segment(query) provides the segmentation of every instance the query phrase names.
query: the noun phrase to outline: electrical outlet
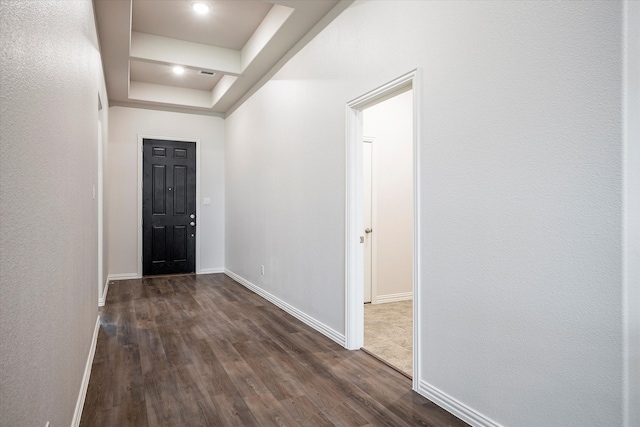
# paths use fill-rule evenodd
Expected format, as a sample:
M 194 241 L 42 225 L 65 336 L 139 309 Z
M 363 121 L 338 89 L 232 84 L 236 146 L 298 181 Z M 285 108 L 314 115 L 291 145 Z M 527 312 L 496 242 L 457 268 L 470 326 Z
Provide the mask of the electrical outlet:
M 264 265 L 261 265 L 261 275 L 265 276 L 264 275 L 265 273 L 265 269 Z

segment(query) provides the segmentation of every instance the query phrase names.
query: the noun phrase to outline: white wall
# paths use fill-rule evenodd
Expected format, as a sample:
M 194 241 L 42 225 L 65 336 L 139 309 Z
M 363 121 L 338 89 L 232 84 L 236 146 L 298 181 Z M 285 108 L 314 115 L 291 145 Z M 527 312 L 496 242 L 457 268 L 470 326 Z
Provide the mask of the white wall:
M 123 107 L 110 107 L 109 155 L 108 171 L 109 179 L 109 273 L 112 277 L 137 276 L 139 263 L 138 248 L 138 135 L 150 136 L 200 139 L 201 144 L 200 159 L 200 215 L 197 223 L 200 230 L 200 264 L 198 272 L 223 271 L 224 264 L 224 119 L 216 117 Z M 206 206 L 202 204 L 204 198 L 211 198 L 211 205 Z
M 607 1 L 574 2 L 358 1 L 346 10 L 226 120 L 226 267 L 336 331 L 344 334 L 345 103 L 413 69 L 422 68 L 423 89 L 420 118 L 421 300 L 421 330 L 420 391 L 436 393 L 482 420 L 517 426 L 621 425 L 623 416 L 622 217 L 622 2 Z M 264 277 L 259 274 L 260 263 L 268 268 Z
M 366 136 L 376 138 L 372 144 L 373 156 L 373 170 L 375 186 L 373 205 L 376 221 L 372 235 L 376 243 L 373 247 L 377 261 L 373 266 L 376 270 L 376 297 L 389 297 L 413 292 L 413 286 L 413 101 L 413 91 L 410 90 L 363 110 L 363 132 Z
M 625 138 L 624 155 L 624 204 L 625 208 L 624 223 L 624 263 L 625 275 L 624 314 L 627 321 L 625 333 L 624 356 L 626 379 L 625 385 L 626 409 L 628 413 L 626 426 L 640 425 L 640 196 L 640 47 L 640 1 L 625 2 L 626 12 L 625 43 L 625 91 L 626 97 L 624 105 L 625 121 L 624 134 Z
M 0 161 L 0 426 L 44 426 L 48 420 L 51 426 L 69 426 L 72 421 L 97 317 L 98 286 L 97 245 L 97 200 L 92 197 L 92 186 L 97 184 L 98 93 L 106 100 L 91 1 L 46 1 L 1 1 L 0 6 L 0 135 L 2 153 Z

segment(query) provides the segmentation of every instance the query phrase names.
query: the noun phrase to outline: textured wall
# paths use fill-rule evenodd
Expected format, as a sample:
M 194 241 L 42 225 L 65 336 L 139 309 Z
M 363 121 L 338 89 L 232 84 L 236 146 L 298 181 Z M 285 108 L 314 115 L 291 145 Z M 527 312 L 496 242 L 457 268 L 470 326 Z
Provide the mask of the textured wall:
M 625 336 L 625 350 L 624 361 L 626 366 L 627 380 L 625 387 L 628 414 L 625 426 L 640 426 L 640 2 L 631 0 L 626 2 L 625 54 L 625 154 L 624 173 L 625 236 L 624 243 L 625 257 L 624 261 L 625 275 L 625 317 L 627 321 Z
M 344 331 L 345 103 L 415 68 L 422 67 L 424 89 L 421 100 L 421 230 L 422 308 L 420 378 L 422 385 L 435 387 L 472 409 L 502 424 L 516 426 L 621 425 L 623 412 L 621 224 L 622 106 L 622 2 L 364 1 L 354 3 L 293 58 L 274 77 L 226 120 L 227 218 L 226 267 L 338 331 Z M 266 276 L 260 276 L 259 264 L 267 266 Z
M 121 107 L 111 107 L 109 117 L 110 121 L 109 162 L 108 168 L 109 186 L 109 274 L 137 274 L 138 262 L 137 248 L 138 228 L 138 135 L 200 139 L 201 144 L 200 161 L 201 172 L 198 227 L 200 228 L 200 269 L 223 269 L 224 262 L 224 120 L 218 117 Z M 201 204 L 204 197 L 211 198 L 211 205 L 205 206 Z
M 92 186 L 97 184 L 97 152 L 98 94 L 102 89 L 102 69 L 97 48 L 91 1 L 3 1 L 0 7 L 0 211 L 0 426 L 44 426 L 48 420 L 52 426 L 67 426 L 71 423 L 90 346 L 97 315 L 97 201 L 92 198 Z

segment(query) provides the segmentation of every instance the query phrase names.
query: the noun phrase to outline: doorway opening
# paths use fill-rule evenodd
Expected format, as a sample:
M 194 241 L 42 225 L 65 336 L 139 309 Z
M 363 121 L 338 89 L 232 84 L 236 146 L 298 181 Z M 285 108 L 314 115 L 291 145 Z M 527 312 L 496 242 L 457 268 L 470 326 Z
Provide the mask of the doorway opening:
M 413 94 L 410 87 L 405 87 L 405 92 L 399 92 L 393 96 L 363 110 L 363 211 L 364 229 L 364 350 L 400 371 L 408 377 L 412 375 L 412 351 L 413 247 L 413 119 L 412 114 Z
M 98 94 L 97 150 L 97 208 L 98 228 L 97 233 L 98 251 L 98 270 L 97 274 L 98 288 L 98 306 L 104 306 L 105 304 L 108 282 L 106 282 L 107 272 L 104 254 L 108 252 L 105 247 L 104 238 L 104 223 L 105 219 L 104 198 L 104 155 L 105 145 L 103 139 L 103 116 L 104 112 L 100 94 Z
M 169 137 L 139 136 L 138 191 L 138 216 L 139 220 L 138 235 L 139 276 L 196 273 L 199 267 L 200 239 L 197 224 L 199 215 L 200 145 L 198 140 Z
M 347 108 L 347 198 L 346 253 L 346 347 L 350 349 L 364 349 L 413 378 L 413 390 L 418 386 L 420 319 L 419 278 L 419 202 L 418 111 L 420 95 L 419 70 L 415 70 L 348 103 Z M 394 360 L 395 355 L 384 354 L 384 347 L 401 357 Z M 378 326 L 389 326 L 385 332 Z

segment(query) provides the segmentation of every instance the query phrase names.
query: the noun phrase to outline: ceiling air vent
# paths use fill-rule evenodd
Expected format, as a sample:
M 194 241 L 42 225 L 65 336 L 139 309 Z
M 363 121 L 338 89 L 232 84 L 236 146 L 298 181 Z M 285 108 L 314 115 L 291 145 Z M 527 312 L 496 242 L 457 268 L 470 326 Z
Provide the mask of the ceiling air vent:
M 209 71 L 201 70 L 197 73 L 200 75 L 213 77 L 215 74 L 216 73 Z

